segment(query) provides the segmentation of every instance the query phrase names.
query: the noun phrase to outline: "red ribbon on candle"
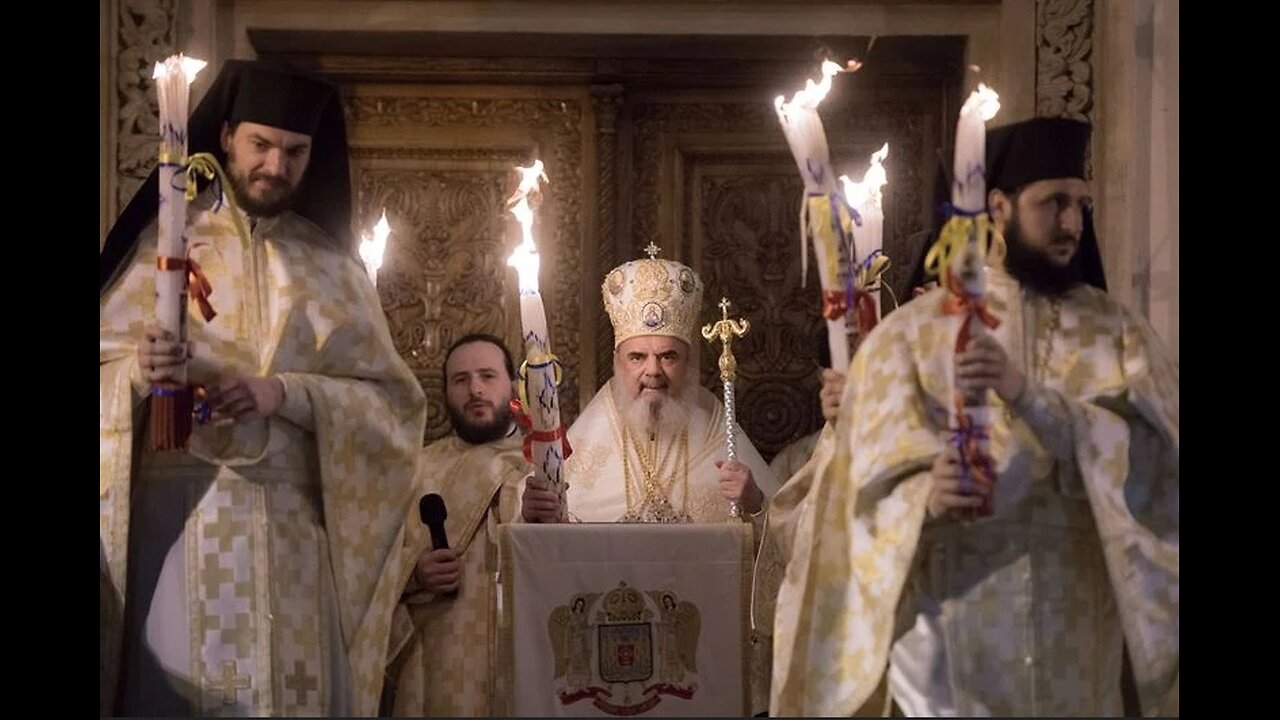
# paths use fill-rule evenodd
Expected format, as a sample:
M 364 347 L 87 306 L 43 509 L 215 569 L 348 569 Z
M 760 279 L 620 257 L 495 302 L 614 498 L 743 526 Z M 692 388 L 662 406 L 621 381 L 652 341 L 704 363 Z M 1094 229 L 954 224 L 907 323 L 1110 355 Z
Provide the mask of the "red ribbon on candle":
M 866 291 L 854 289 L 854 305 L 856 325 L 859 337 L 864 338 L 879 323 L 876 314 L 876 306 L 874 297 Z
M 999 326 L 1000 320 L 987 309 L 985 301 L 982 297 L 971 297 L 962 290 L 957 290 L 960 286 L 958 279 L 948 270 L 950 278 L 949 291 L 942 304 L 942 314 L 947 315 L 964 315 L 958 336 L 955 349 L 957 353 L 961 352 L 966 349 L 970 338 L 969 319 L 976 317 L 989 328 L 994 329 Z
M 212 287 L 196 261 L 188 259 L 157 257 L 157 268 L 163 271 L 186 271 L 188 275 L 188 288 L 189 296 L 196 302 L 205 321 L 209 322 L 216 317 L 216 312 L 209 301 L 209 297 L 212 293 Z
M 835 320 L 842 316 L 847 312 L 848 306 L 847 293 L 843 290 L 827 290 L 822 293 L 823 306 L 822 307 L 822 314 L 825 319 L 830 320 Z
M 955 398 L 957 426 L 953 433 L 953 439 L 959 450 L 965 480 L 992 488 L 996 481 L 993 460 L 983 451 L 980 441 L 988 437 L 985 427 L 976 427 L 964 410 L 964 397 L 957 392 Z M 967 349 L 971 335 L 970 330 L 970 319 L 975 317 L 987 327 L 993 329 L 999 326 L 1000 321 L 987 307 L 984 298 L 971 296 L 964 292 L 958 278 L 948 269 L 948 292 L 942 304 L 942 314 L 947 315 L 962 315 L 961 326 L 955 346 L 955 353 L 960 353 Z M 976 516 L 989 516 L 994 512 L 992 492 L 988 492 L 979 508 L 974 508 Z
M 567 438 L 566 428 L 562 425 L 550 431 L 532 430 L 532 419 L 523 409 L 518 399 L 511 398 L 509 405 L 513 415 L 519 425 L 527 431 L 523 442 L 523 453 L 526 461 L 532 462 L 532 443 L 536 441 L 546 443 L 551 443 L 560 440 L 562 449 L 562 460 L 567 460 L 571 455 L 573 451 Z

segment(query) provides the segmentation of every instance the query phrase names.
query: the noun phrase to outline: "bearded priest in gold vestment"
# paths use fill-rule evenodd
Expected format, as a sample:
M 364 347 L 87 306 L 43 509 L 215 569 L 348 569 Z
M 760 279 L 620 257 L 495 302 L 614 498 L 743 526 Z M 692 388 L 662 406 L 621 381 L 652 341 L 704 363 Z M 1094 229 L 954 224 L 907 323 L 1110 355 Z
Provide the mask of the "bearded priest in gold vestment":
M 417 494 L 438 493 L 448 510 L 444 525 L 450 549 L 434 548 L 414 506 L 406 536 L 418 561 L 398 609 L 392 635 L 391 674 L 397 679 L 392 707 L 396 717 L 467 717 L 496 715 L 506 708 L 498 683 L 503 674 L 498 669 L 495 577 L 498 570 L 498 525 L 511 521 L 519 511 L 518 488 L 531 466 L 523 455 L 523 441 L 509 406 L 513 393 L 514 364 L 500 339 L 486 334 L 469 334 L 456 341 L 446 354 L 444 373 L 447 409 L 455 432 L 427 446 L 419 457 Z
M 960 316 L 943 314 L 948 289 L 933 289 L 888 315 L 864 341 L 851 363 L 830 453 L 820 459 L 798 519 L 786 576 L 777 600 L 771 715 L 850 716 L 872 694 L 886 671 L 893 703 L 906 716 L 1119 716 L 1123 655 L 1127 649 L 1143 714 L 1178 714 L 1179 640 L 1178 372 L 1149 323 L 1099 290 L 1102 280 L 1084 168 L 1089 126 L 1073 120 L 1041 118 L 987 132 L 987 173 L 991 218 L 1007 249 L 989 255 L 985 304 L 999 326 L 975 334 L 968 350 L 954 353 Z M 985 393 L 991 402 L 990 445 L 997 478 L 990 492 L 962 483 L 958 452 L 949 435 L 952 367 L 960 394 Z M 967 511 L 982 504 L 985 494 L 994 502 L 994 514 L 975 518 Z
M 425 422 L 425 399 L 419 384 L 394 347 L 376 292 L 352 245 L 350 188 L 345 128 L 337 89 L 327 82 L 265 62 L 228 61 L 189 121 L 190 152 L 213 152 L 227 171 L 227 187 L 215 182 L 195 198 L 186 212 L 189 258 L 157 258 L 157 182 L 146 182 L 114 226 L 102 251 L 100 320 L 100 536 L 103 580 L 102 713 L 164 716 L 372 716 L 378 712 L 392 612 L 414 561 L 402 548 L 403 519 Z M 172 381 L 185 361 L 188 381 L 205 386 L 210 421 L 193 429 L 187 449 L 152 452 L 146 442 L 150 384 Z M 154 325 L 157 264 L 187 262 L 198 303 L 192 303 L 186 344 Z

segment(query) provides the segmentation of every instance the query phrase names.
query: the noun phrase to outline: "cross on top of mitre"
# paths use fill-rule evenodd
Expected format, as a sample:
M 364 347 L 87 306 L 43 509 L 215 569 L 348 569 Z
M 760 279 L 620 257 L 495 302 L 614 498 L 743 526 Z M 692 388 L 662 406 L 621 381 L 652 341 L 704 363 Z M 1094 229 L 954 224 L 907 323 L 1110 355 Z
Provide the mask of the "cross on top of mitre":
M 643 250 L 649 255 L 649 259 L 656 259 L 656 255 L 660 252 L 660 249 L 655 243 L 651 241 Z

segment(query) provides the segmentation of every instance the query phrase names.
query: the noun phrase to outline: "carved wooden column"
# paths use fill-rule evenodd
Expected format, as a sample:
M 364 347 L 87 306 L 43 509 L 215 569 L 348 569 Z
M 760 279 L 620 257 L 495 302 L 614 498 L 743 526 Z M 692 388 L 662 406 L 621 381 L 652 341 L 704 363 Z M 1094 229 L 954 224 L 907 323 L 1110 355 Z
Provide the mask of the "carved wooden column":
M 1038 0 L 1036 15 L 1037 115 L 1043 117 L 1067 117 L 1092 122 L 1093 95 L 1094 0 Z M 1093 143 L 1091 143 L 1085 169 L 1086 179 L 1093 176 Z
M 112 187 L 105 213 L 104 233 L 154 167 L 158 135 L 156 99 L 151 78 L 154 63 L 177 49 L 177 0 L 115 0 L 111 3 L 113 11 L 112 52 L 110 107 L 100 108 L 110 119 L 113 140 L 107 182 Z
M 595 114 L 597 173 L 597 187 L 596 278 L 583 278 L 587 298 L 596 298 L 585 309 L 595 317 L 596 343 L 596 388 L 602 387 L 612 375 L 613 331 L 608 315 L 604 311 L 595 289 L 605 274 L 622 261 L 618 254 L 616 198 L 617 198 L 616 161 L 618 111 L 622 100 L 622 87 L 616 84 L 591 87 L 591 103 Z
M 1089 121 L 1093 107 L 1093 0 L 1038 0 L 1036 16 L 1037 48 L 1037 115 L 1045 117 L 1069 117 Z

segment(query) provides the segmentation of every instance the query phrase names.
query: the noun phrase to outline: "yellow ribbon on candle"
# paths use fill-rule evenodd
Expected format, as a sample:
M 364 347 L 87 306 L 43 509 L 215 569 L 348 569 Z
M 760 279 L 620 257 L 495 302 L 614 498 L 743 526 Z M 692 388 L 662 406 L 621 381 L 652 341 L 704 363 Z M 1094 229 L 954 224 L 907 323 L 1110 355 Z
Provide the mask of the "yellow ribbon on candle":
M 187 161 L 184 157 L 165 151 L 161 151 L 158 155 L 158 163 L 161 165 L 173 165 L 182 166 L 186 165 Z
M 964 251 L 970 238 L 976 236 L 979 252 L 985 260 L 987 253 L 987 229 L 989 217 L 985 212 L 972 216 L 957 215 L 949 219 L 940 232 L 938 240 L 931 247 L 925 258 L 924 266 L 927 274 L 939 277 L 941 283 L 946 284 L 946 271 L 958 255 Z
M 560 359 L 555 354 L 546 354 L 541 356 L 531 357 L 522 362 L 518 371 L 516 382 L 517 396 L 523 408 L 528 412 L 529 405 L 527 393 L 527 367 L 531 362 L 535 365 L 551 364 L 554 376 L 554 385 L 559 389 L 563 378 L 563 368 Z
M 188 202 L 195 199 L 197 190 L 196 175 L 201 175 L 208 179 L 218 178 L 222 192 L 233 212 L 231 214 L 234 226 L 246 249 L 250 244 L 250 237 L 241 220 L 238 208 L 232 187 L 227 180 L 224 170 L 214 156 L 209 153 L 197 153 L 190 157 L 185 170 L 187 177 L 186 198 Z
M 881 282 L 882 276 L 890 266 L 890 259 L 882 253 L 873 256 L 870 263 L 863 262 L 860 266 L 855 281 L 855 288 L 865 292 L 875 289 L 875 285 Z
M 826 261 L 819 271 L 821 284 L 825 287 L 830 286 L 834 287 L 839 281 L 839 239 L 836 234 L 836 222 L 846 237 L 851 233 L 853 220 L 846 207 L 839 203 L 833 208 L 830 195 L 807 197 L 807 209 L 808 235 L 814 238 L 815 243 L 821 243 L 826 252 Z
M 862 293 L 870 293 L 882 287 L 888 291 L 895 308 L 899 306 L 899 302 L 891 286 L 883 281 L 883 275 L 889 268 L 891 264 L 889 257 L 878 251 L 872 255 L 869 262 L 864 261 L 859 265 L 859 269 L 855 278 L 855 289 Z

